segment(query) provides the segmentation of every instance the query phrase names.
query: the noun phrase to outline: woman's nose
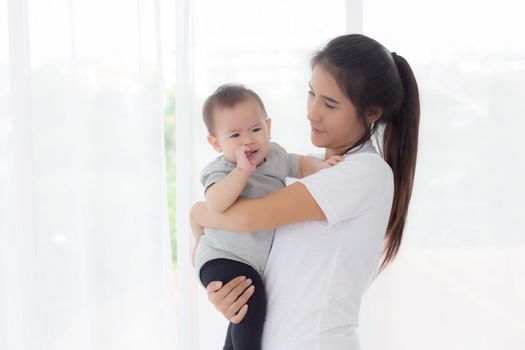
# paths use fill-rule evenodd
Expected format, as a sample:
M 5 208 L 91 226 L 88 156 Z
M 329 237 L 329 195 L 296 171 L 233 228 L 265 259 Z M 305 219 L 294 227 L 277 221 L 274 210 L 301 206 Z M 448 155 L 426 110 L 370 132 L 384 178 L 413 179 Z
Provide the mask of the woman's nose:
M 317 105 L 314 100 L 309 100 L 307 106 L 307 119 L 311 121 L 316 121 L 316 122 L 320 120 L 320 115 L 318 110 Z
M 320 117 L 319 113 L 316 108 L 310 108 L 312 107 L 308 108 L 307 109 L 307 118 L 308 120 L 317 122 L 320 121 Z

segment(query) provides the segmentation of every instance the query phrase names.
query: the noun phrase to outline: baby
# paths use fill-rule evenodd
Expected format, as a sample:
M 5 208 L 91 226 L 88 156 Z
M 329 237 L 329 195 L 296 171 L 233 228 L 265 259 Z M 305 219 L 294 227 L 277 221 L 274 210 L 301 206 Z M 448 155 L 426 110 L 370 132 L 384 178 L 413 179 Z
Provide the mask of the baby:
M 201 173 L 201 181 L 205 188 L 205 200 L 210 210 L 218 213 L 225 212 L 239 197 L 250 198 L 259 197 L 284 187 L 286 177 L 300 178 L 335 164 L 342 159 L 339 155 L 323 161 L 317 158 L 288 153 L 276 143 L 270 141 L 270 133 L 271 121 L 268 117 L 263 102 L 257 94 L 241 85 L 222 85 L 206 100 L 203 109 L 203 118 L 209 133 L 208 141 L 213 148 L 223 154 L 206 166 Z M 261 348 L 261 338 L 266 310 L 266 296 L 262 278 L 275 230 L 262 231 L 250 233 L 238 233 L 206 228 L 203 236 L 195 236 L 194 263 L 196 271 L 203 285 L 207 286 L 211 281 L 221 281 L 225 283 L 238 276 L 244 276 L 252 280 L 254 292 L 248 302 L 249 311 L 240 324 L 229 324 L 224 349 L 240 350 L 245 349 L 255 350 Z

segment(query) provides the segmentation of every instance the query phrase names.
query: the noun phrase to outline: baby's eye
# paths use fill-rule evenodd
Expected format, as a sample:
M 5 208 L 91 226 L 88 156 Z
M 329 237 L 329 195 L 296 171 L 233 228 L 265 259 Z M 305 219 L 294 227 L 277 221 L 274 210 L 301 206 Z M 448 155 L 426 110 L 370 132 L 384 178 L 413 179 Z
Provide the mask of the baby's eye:
M 239 137 L 239 133 L 237 133 L 230 135 L 229 138 L 235 138 Z
M 257 132 L 263 129 L 261 128 L 255 128 L 251 131 L 256 132 Z

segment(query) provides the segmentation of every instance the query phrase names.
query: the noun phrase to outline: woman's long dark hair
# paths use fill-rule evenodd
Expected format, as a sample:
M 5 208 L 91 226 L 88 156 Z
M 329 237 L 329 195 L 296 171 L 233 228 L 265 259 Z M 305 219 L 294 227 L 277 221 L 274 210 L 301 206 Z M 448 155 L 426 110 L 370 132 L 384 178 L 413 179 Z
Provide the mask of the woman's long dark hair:
M 401 242 L 413 186 L 417 155 L 420 108 L 418 88 L 415 77 L 408 63 L 403 57 L 391 52 L 375 40 L 360 34 L 351 34 L 338 37 L 332 40 L 321 50 L 314 54 L 311 66 L 321 65 L 331 73 L 340 88 L 356 107 L 359 120 L 365 125 L 367 131 L 352 147 L 359 146 L 374 136 L 378 142 L 381 154 L 392 169 L 394 176 L 394 196 L 383 249 L 383 259 L 378 271 L 382 271 L 397 255 Z M 371 126 L 368 122 L 367 117 L 371 111 L 382 111 L 382 115 Z

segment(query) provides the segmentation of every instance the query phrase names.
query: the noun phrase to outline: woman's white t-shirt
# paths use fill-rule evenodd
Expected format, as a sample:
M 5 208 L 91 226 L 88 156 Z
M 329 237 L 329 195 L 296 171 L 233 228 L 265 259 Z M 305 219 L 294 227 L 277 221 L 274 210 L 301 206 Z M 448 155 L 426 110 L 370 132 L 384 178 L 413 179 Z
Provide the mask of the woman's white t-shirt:
M 263 276 L 267 292 L 268 304 L 262 344 L 263 350 L 356 350 L 360 348 L 356 332 L 359 310 L 362 296 L 375 274 L 380 260 L 382 244 L 390 213 L 394 188 L 392 170 L 377 152 L 370 140 L 360 149 L 350 151 L 342 162 L 335 166 L 321 171 L 298 181 L 304 184 L 325 214 L 328 220 L 304 222 L 277 228 L 267 265 Z

